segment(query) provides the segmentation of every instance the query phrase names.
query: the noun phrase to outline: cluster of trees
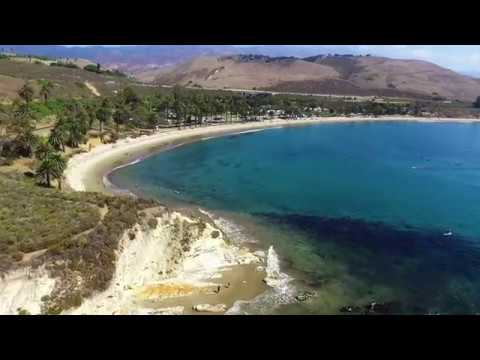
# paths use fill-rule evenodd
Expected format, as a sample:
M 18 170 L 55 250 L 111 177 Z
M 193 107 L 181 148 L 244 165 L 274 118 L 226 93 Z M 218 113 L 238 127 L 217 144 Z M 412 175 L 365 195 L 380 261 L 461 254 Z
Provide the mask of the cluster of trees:
M 0 108 L 0 163 L 8 164 L 14 159 L 20 157 L 28 157 L 37 159 L 36 175 L 40 183 L 50 186 L 53 179 L 57 180 L 59 187 L 61 187 L 62 174 L 66 166 L 65 152 L 67 147 L 75 149 L 88 140 L 90 130 L 97 126 L 99 136 L 103 143 L 108 132 L 110 140 L 115 140 L 122 125 L 126 125 L 131 120 L 128 126 L 137 127 L 143 123 L 143 119 L 149 118 L 141 115 L 148 106 L 137 95 L 134 91 L 128 88 L 111 98 L 94 99 L 90 101 L 84 100 L 71 100 L 67 102 L 60 112 L 56 114 L 56 121 L 47 138 L 36 135 L 36 125 L 37 117 L 32 108 L 35 92 L 31 85 L 27 84 L 17 92 L 21 101 L 16 101 L 10 106 Z M 54 85 L 45 79 L 38 82 L 39 88 L 38 94 L 43 102 L 48 102 Z M 105 125 L 114 123 L 117 130 L 104 131 Z M 134 113 L 137 121 L 133 121 Z
M 178 126 L 195 124 L 200 125 L 210 119 L 220 116 L 225 122 L 238 121 L 254 121 L 261 120 L 267 117 L 280 116 L 284 118 L 293 118 L 315 116 L 329 116 L 355 114 L 380 116 L 385 115 L 420 115 L 432 106 L 422 102 L 399 102 L 359 101 L 355 98 L 343 98 L 291 95 L 273 95 L 269 93 L 236 93 L 224 91 L 218 91 L 195 89 L 186 89 L 177 86 L 170 90 L 159 89 L 156 95 L 147 97 L 143 101 L 149 104 L 150 118 L 145 127 L 152 123 L 161 123 L 167 121 Z
M 57 179 L 61 186 L 61 174 L 65 166 L 64 154 L 67 148 L 77 148 L 87 141 L 91 130 L 96 130 L 103 143 L 108 135 L 110 142 L 118 139 L 120 132 L 132 129 L 154 129 L 160 126 L 201 126 L 213 121 L 231 122 L 236 121 L 257 121 L 270 117 L 295 118 L 309 116 L 329 116 L 355 114 L 370 115 L 421 115 L 426 111 L 434 112 L 438 109 L 419 102 L 393 103 L 369 101 L 358 101 L 354 98 L 338 98 L 286 95 L 274 95 L 267 93 L 239 93 L 198 89 L 188 89 L 177 86 L 171 89 L 159 88 L 152 94 L 140 96 L 132 87 L 128 87 L 109 97 L 67 101 L 57 108 L 56 121 L 47 139 L 42 139 L 35 134 L 35 114 L 32 110 L 36 93 L 28 83 L 17 92 L 21 100 L 0 112 L 0 157 L 11 159 L 20 156 L 37 158 L 39 162 L 37 174 L 42 183 L 50 185 L 52 179 Z M 52 103 L 51 96 L 54 86 L 49 80 L 39 80 L 38 85 L 38 96 L 43 104 Z
M 126 77 L 126 74 L 125 74 L 118 70 L 114 70 L 104 69 L 101 68 L 101 64 L 97 63 L 96 65 L 92 64 L 86 65 L 83 69 L 87 71 L 94 72 L 100 74 L 104 74 L 113 76 Z
M 6 158 L 6 164 L 12 159 L 20 156 L 27 157 L 35 157 L 39 163 L 36 173 L 40 183 L 50 186 L 52 179 L 57 179 L 61 188 L 61 180 L 63 172 L 66 167 L 66 160 L 45 140 L 34 134 L 35 128 L 35 117 L 30 110 L 29 105 L 33 95 L 33 91 L 29 86 L 24 86 L 19 92 L 20 97 L 25 101 L 22 103 L 16 103 L 12 108 L 7 111 L 3 110 L 0 126 L 0 157 Z
M 478 96 L 476 100 L 473 104 L 473 107 L 478 109 L 479 107 L 480 109 L 480 96 Z
M 13 159 L 19 157 L 34 157 L 39 161 L 35 172 L 40 182 L 50 187 L 52 179 L 57 179 L 60 188 L 63 171 L 66 167 L 66 160 L 59 150 L 65 150 L 65 143 L 77 147 L 86 133 L 79 116 L 71 116 L 73 110 L 68 111 L 60 119 L 48 138 L 42 138 L 35 134 L 36 126 L 36 116 L 31 107 L 35 92 L 31 86 L 26 84 L 17 92 L 21 100 L 14 102 L 12 106 L 3 109 L 0 118 L 0 158 L 5 158 L 3 162 L 8 164 Z M 53 84 L 47 80 L 39 80 L 39 95 L 45 103 L 49 100 Z

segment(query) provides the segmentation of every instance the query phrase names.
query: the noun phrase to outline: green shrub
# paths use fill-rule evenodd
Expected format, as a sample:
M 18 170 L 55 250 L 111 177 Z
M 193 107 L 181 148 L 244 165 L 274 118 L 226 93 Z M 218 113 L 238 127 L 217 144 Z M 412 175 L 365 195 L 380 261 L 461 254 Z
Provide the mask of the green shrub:
M 69 68 L 79 69 L 79 67 L 75 64 L 71 63 L 53 62 L 49 64 L 51 65 L 50 66 L 64 67 Z
M 123 73 L 118 70 L 103 70 L 99 69 L 97 65 L 89 64 L 90 65 L 86 65 L 83 69 L 87 71 L 93 72 L 106 75 L 120 77 L 127 77 L 127 75 Z
M 20 307 L 20 308 L 17 309 L 18 315 L 31 315 L 31 313 L 27 310 Z
M 99 73 L 100 71 L 98 69 L 97 65 L 89 64 L 90 65 L 86 65 L 83 69 L 87 71 Z
M 45 117 L 51 115 L 58 115 L 64 113 L 67 105 L 67 101 L 62 99 L 49 99 L 46 103 L 42 102 L 34 102 L 30 104 L 31 111 L 40 117 Z

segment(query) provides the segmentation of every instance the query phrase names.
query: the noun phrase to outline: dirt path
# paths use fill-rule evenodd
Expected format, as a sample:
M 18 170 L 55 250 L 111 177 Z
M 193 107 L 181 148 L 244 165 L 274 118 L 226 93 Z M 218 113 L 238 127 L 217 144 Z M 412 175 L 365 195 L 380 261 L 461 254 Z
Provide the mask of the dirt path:
M 85 84 L 90 91 L 96 96 L 101 96 L 101 95 L 94 85 L 90 83 L 87 81 L 85 81 Z

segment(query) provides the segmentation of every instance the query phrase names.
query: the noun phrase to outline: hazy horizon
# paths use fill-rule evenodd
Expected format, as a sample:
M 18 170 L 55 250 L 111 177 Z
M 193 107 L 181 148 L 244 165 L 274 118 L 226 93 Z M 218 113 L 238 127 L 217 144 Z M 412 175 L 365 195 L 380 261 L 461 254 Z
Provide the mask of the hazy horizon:
M 473 76 L 480 76 L 480 45 L 224 45 L 240 48 L 250 48 L 254 47 L 259 48 L 265 47 L 266 53 L 278 56 L 307 56 L 332 53 L 361 55 L 359 54 L 370 54 L 376 56 L 383 56 L 392 58 L 421 60 L 428 61 L 461 73 Z M 70 47 L 74 47 L 79 46 L 84 47 L 103 46 L 107 47 L 130 46 L 140 46 L 138 45 L 64 45 Z

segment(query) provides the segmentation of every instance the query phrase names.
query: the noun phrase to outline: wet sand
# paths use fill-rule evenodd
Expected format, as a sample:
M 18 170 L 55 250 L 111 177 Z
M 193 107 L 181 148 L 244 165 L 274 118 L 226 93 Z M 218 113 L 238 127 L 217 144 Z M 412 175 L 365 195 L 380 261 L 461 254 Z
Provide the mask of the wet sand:
M 226 305 L 227 309 L 231 308 L 236 301 L 241 300 L 251 300 L 265 291 L 267 287 L 263 280 L 265 277 L 265 271 L 257 271 L 257 265 L 253 264 L 235 266 L 221 272 L 223 277 L 209 280 L 211 283 L 218 284 L 218 286 L 211 286 L 196 292 L 192 295 L 161 300 L 155 302 L 153 308 L 165 308 L 179 306 L 184 307 L 183 315 L 222 314 L 224 312 L 216 313 L 205 313 L 194 311 L 193 306 L 200 304 L 206 304 L 213 305 L 222 304 Z
M 422 118 L 402 116 L 391 116 L 387 117 L 341 117 L 315 118 L 292 120 L 283 120 L 279 119 L 256 122 L 228 124 L 202 127 L 164 130 L 151 135 L 142 136 L 134 139 L 123 139 L 114 144 L 99 145 L 89 152 L 75 156 L 69 161 L 68 167 L 65 173 L 67 182 L 71 189 L 79 191 L 89 191 L 115 194 L 119 192 L 113 186 L 105 186 L 104 178 L 114 169 L 163 150 L 200 140 L 206 138 L 222 136 L 252 130 L 258 130 L 279 127 L 296 126 L 344 122 L 412 121 L 417 122 L 461 122 L 466 123 L 479 122 L 479 119 Z

